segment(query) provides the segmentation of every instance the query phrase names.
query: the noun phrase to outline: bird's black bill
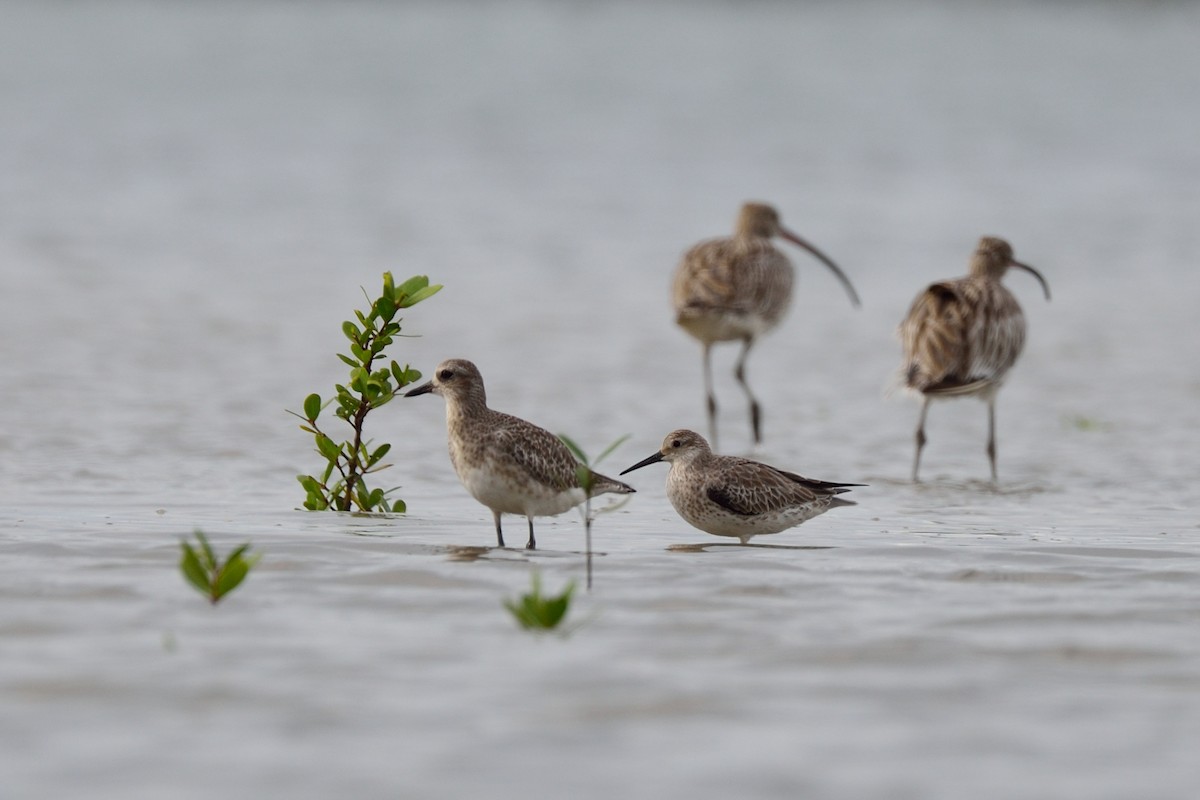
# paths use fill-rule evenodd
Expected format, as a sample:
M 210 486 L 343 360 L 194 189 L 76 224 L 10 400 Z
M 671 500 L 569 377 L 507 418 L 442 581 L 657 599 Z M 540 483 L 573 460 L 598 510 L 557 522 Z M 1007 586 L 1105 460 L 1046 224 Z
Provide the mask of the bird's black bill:
M 1011 265 L 1024 270 L 1032 274 L 1041 284 L 1047 301 L 1051 300 L 1051 294 L 1047 283 L 1043 276 L 1037 270 L 1030 266 L 1016 261 L 1012 261 Z
M 661 452 L 658 452 L 654 454 L 619 473 L 620 475 L 624 475 L 630 472 L 651 464 L 659 462 L 663 460 L 663 456 Z
M 861 304 L 858 295 L 848 278 L 832 260 L 813 245 L 800 237 L 788 231 L 781 231 L 780 235 L 809 252 L 829 268 L 842 283 L 849 295 L 853 305 L 858 308 Z
M 410 397 L 429 393 L 433 391 L 434 386 L 432 380 L 405 393 L 404 397 Z

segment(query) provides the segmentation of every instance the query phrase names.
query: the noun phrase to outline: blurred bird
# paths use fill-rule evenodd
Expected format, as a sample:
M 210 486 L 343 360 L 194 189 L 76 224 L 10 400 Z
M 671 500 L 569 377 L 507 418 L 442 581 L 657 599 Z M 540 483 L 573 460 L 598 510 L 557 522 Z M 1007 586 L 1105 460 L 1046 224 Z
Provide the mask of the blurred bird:
M 706 240 L 694 246 L 685 253 L 674 274 L 672 297 L 677 324 L 703 344 L 704 377 L 710 437 L 716 447 L 717 439 L 716 417 L 717 407 L 711 375 L 711 347 L 716 342 L 741 340 L 742 350 L 735 367 L 735 376 L 749 399 L 751 423 L 755 444 L 761 442 L 761 413 L 759 404 L 748 386 L 745 375 L 746 358 L 757 337 L 773 329 L 781 320 L 790 304 L 794 271 L 789 259 L 772 245 L 771 238 L 779 236 L 808 251 L 828 267 L 843 284 L 855 306 L 859 305 L 858 296 L 847 278 L 837 265 L 814 246 L 783 227 L 775 208 L 761 203 L 746 203 L 739 214 L 733 236 Z
M 1031 273 L 1041 284 L 1048 301 L 1051 293 L 1043 276 L 1035 269 L 1014 259 L 1011 245 L 999 238 L 987 236 L 980 238 L 966 277 L 932 284 L 917 296 L 899 330 L 904 353 L 902 376 L 905 386 L 923 396 L 916 432 L 916 448 L 911 478 L 917 482 L 922 451 L 926 442 L 925 423 L 930 402 L 934 399 L 975 396 L 988 404 L 988 434 L 987 450 L 993 481 L 997 480 L 995 429 L 995 397 L 1003 381 L 1022 351 L 1026 333 L 1025 319 L 1017 300 L 1000 282 L 1009 267 L 1016 267 Z

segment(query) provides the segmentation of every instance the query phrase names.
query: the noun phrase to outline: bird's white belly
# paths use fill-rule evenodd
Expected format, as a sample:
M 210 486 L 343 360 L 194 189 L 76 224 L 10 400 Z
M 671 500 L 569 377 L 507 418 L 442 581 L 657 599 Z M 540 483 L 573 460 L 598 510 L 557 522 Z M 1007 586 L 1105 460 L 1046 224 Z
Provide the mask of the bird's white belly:
M 585 492 L 579 488 L 562 491 L 556 490 L 531 480 L 499 470 L 476 467 L 465 467 L 458 470 L 460 480 L 469 493 L 479 502 L 496 512 L 532 516 L 552 516 L 560 514 L 583 502 L 585 498 Z
M 719 536 L 744 537 L 777 533 L 798 525 L 819 514 L 819 510 L 809 507 L 796 507 L 773 513 L 750 516 L 736 515 L 715 507 L 704 510 L 689 509 L 679 503 L 675 508 L 682 518 L 690 524 L 704 532 Z

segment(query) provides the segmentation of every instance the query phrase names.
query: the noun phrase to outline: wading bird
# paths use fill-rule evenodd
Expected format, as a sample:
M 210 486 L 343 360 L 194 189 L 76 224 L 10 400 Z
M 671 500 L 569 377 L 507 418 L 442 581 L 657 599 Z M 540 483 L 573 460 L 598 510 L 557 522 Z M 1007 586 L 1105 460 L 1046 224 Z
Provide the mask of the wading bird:
M 814 246 L 783 227 L 775 208 L 761 203 L 745 203 L 736 222 L 734 235 L 700 242 L 685 253 L 674 274 L 672 297 L 677 324 L 703 344 L 704 379 L 710 436 L 715 447 L 717 440 L 716 416 L 717 405 L 712 383 L 711 349 L 714 342 L 741 341 L 742 349 L 735 366 L 735 376 L 749 400 L 751 424 L 755 443 L 761 442 L 761 409 L 746 380 L 745 365 L 749 351 L 758 337 L 774 328 L 781 321 L 790 303 L 795 271 L 788 258 L 772 245 L 771 238 L 779 236 L 806 250 L 827 266 L 844 285 L 854 305 L 859 306 L 858 296 L 847 278 L 838 266 Z
M 753 536 L 776 533 L 798 525 L 833 508 L 856 504 L 837 496 L 860 484 L 834 483 L 810 479 L 748 459 L 714 454 L 705 439 L 693 431 L 682 429 L 671 432 L 665 439 L 659 451 L 623 471 L 622 475 L 650 464 L 666 461 L 670 465 L 666 485 L 668 499 L 679 515 L 691 525 L 712 535 L 736 537 L 745 545 Z
M 917 296 L 899 330 L 904 353 L 901 376 L 907 388 L 921 395 L 922 401 L 915 437 L 916 447 L 911 477 L 917 482 L 922 451 L 926 443 L 925 422 L 931 400 L 961 397 L 978 397 L 988 404 L 988 432 L 987 451 L 993 481 L 997 480 L 995 422 L 995 399 L 1000 386 L 1022 351 L 1026 333 L 1025 319 L 1017 300 L 1000 282 L 1009 266 L 1030 272 L 1041 284 L 1048 301 L 1051 293 L 1043 276 L 1035 268 L 1014 260 L 1011 246 L 1003 239 L 987 236 L 980 239 L 966 277 L 932 284 Z
M 529 535 L 526 549 L 536 549 L 533 525 L 533 517 L 558 515 L 584 502 L 587 494 L 580 485 L 577 470 L 579 463 L 567 447 L 557 436 L 529 422 L 488 408 L 483 380 L 475 364 L 463 359 L 450 359 L 439 364 L 432 380 L 406 393 L 409 397 L 429 393 L 441 395 L 446 402 L 449 451 L 452 464 L 462 484 L 474 498 L 493 512 L 498 546 L 505 547 L 500 517 L 504 513 L 524 515 L 527 519 Z M 593 496 L 606 493 L 628 494 L 636 491 L 626 484 L 593 472 Z

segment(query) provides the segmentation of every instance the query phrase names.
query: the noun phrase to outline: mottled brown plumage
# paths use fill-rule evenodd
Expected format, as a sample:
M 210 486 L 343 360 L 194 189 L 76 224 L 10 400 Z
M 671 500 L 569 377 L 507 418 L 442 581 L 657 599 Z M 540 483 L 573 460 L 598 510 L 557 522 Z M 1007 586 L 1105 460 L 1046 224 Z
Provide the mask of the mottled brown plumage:
M 695 245 L 685 253 L 675 272 L 672 290 L 672 298 L 677 324 L 702 343 L 704 350 L 704 377 L 711 439 L 716 442 L 716 403 L 711 374 L 711 347 L 716 342 L 741 340 L 743 347 L 735 368 L 735 375 L 750 401 L 751 421 L 755 443 L 761 441 L 760 406 L 745 381 L 745 360 L 756 338 L 773 329 L 784 316 L 790 303 L 795 272 L 788 258 L 770 243 L 774 236 L 782 237 L 807 250 L 833 271 L 845 286 L 855 306 L 859 304 L 858 297 L 848 280 L 836 264 L 813 246 L 783 227 L 774 208 L 760 203 L 747 203 L 741 209 L 733 236 L 708 240 Z
M 1015 296 L 1000 282 L 1007 269 L 1014 266 L 1032 273 L 1042 283 L 1047 299 L 1051 296 L 1044 278 L 1034 268 L 1016 261 L 1009 243 L 995 237 L 982 237 L 972 258 L 967 277 L 934 283 L 917 296 L 898 331 L 905 355 L 901 373 L 906 386 L 923 397 L 916 435 L 916 452 L 912 470 L 913 481 L 918 480 L 921 453 L 926 441 L 924 426 L 931 399 L 970 396 L 980 397 L 988 404 L 989 434 L 987 449 L 993 481 L 996 477 L 995 395 L 1023 349 L 1026 332 L 1025 318 Z
M 702 436 L 690 430 L 680 429 L 668 434 L 658 452 L 623 471 L 621 475 L 663 460 L 670 464 L 666 485 L 668 499 L 682 518 L 694 527 L 714 535 L 736 537 L 745 545 L 753 536 L 776 533 L 798 525 L 832 508 L 856 504 L 836 496 L 862 484 L 833 483 L 811 479 L 744 458 L 716 455 Z
M 527 517 L 529 532 L 527 549 L 536 549 L 532 517 L 558 515 L 587 499 L 576 472 L 580 464 L 557 436 L 527 421 L 488 408 L 482 377 L 473 362 L 462 359 L 450 359 L 439 364 L 432 380 L 408 392 L 406 396 L 434 393 L 443 396 L 446 402 L 449 451 L 452 464 L 461 482 L 473 497 L 493 511 L 498 545 L 505 546 L 501 526 L 501 513 L 519 514 Z M 594 494 L 635 492 L 632 487 L 592 471 Z

